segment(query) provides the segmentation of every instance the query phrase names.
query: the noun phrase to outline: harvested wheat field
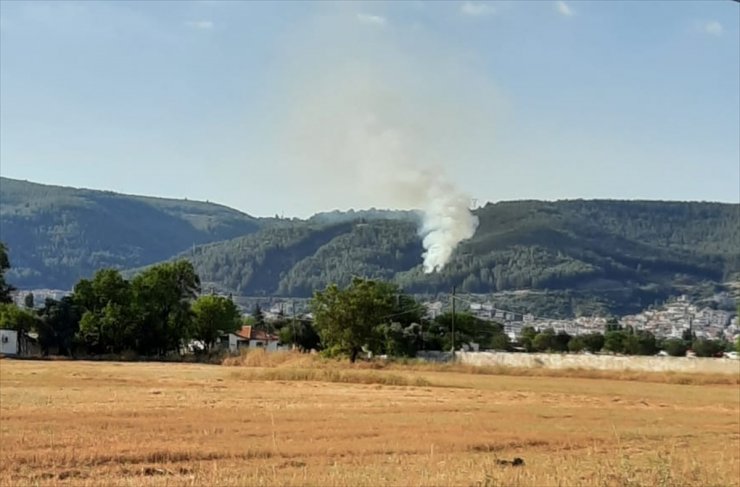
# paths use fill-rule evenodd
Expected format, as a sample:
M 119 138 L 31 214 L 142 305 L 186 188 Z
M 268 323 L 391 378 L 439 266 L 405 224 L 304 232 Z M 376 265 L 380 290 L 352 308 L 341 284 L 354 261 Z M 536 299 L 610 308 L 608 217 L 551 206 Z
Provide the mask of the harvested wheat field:
M 1 360 L 0 365 L 0 485 L 187 486 L 315 485 L 320 486 L 495 486 L 740 485 L 740 392 L 736 379 L 684 384 L 598 378 L 491 375 L 398 366 L 390 370 L 371 370 L 334 364 L 312 369 L 301 363 L 286 366 L 258 367 L 181 364 Z M 523 466 L 504 463 L 518 457 L 524 460 Z

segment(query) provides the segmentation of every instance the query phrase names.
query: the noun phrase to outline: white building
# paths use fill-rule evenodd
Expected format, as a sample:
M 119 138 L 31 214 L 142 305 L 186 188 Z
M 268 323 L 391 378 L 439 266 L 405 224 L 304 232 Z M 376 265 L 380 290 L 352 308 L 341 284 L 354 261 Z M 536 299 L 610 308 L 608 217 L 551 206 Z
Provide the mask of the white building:
M 5 355 L 13 356 L 18 355 L 19 350 L 18 345 L 18 332 L 15 330 L 4 329 L 0 329 L 0 354 Z
M 235 353 L 242 349 L 248 348 L 253 349 L 261 348 L 269 352 L 277 351 L 279 339 L 276 335 L 270 334 L 264 331 L 255 329 L 251 326 L 243 326 L 240 330 L 223 336 L 220 341 L 221 345 L 228 348 L 231 353 Z

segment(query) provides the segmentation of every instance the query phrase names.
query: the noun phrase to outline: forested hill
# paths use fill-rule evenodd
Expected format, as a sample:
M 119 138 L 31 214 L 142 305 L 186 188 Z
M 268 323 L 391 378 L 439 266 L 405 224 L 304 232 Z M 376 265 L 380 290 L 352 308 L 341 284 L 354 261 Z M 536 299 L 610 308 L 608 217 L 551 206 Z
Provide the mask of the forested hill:
M 134 269 L 160 261 L 181 258 L 192 259 L 205 285 L 239 295 L 304 297 L 334 281 L 343 285 L 356 275 L 395 281 L 410 293 L 446 292 L 455 284 L 462 292 L 481 293 L 527 290 L 529 295 L 545 295 L 537 309 L 557 302 L 557 312 L 577 312 L 579 299 L 597 297 L 604 308 L 615 309 L 644 306 L 700 282 L 717 282 L 740 275 L 740 205 L 713 203 L 593 200 L 501 202 L 475 210 L 481 223 L 474 237 L 458 246 L 449 265 L 440 273 L 425 276 L 421 269 L 422 252 L 417 213 L 379 210 L 321 213 L 307 220 L 259 219 L 226 207 L 210 203 L 132 196 L 99 191 L 58 187 L 0 178 L 0 240 L 8 244 L 12 268 L 6 278 L 18 288 L 71 288 L 80 277 L 86 277 L 103 267 Z
M 131 268 L 164 260 L 194 245 L 228 239 L 255 232 L 263 221 L 221 205 L 192 201 L 126 195 L 109 192 L 45 185 L 11 179 L 2 177 L 0 181 L 0 241 L 4 241 L 9 248 L 12 267 L 6 278 L 18 288 L 71 288 L 80 277 L 88 276 L 101 267 Z
M 573 200 L 555 202 L 521 201 L 490 204 L 478 210 L 480 226 L 474 237 L 460 245 L 450 263 L 440 274 L 425 275 L 421 268 L 421 243 L 413 219 L 341 221 L 337 224 L 320 224 L 311 221 L 295 223 L 288 227 L 266 229 L 248 236 L 200 247 L 181 256 L 192 260 L 204 281 L 222 290 L 242 295 L 306 296 L 332 282 L 345 284 L 355 275 L 394 280 L 410 292 L 431 293 L 446 291 L 455 283 L 463 292 L 484 293 L 511 290 L 561 290 L 594 296 L 606 296 L 606 308 L 619 309 L 622 301 L 629 300 L 636 306 L 648 305 L 673 293 L 682 286 L 709 281 L 721 281 L 740 271 L 740 258 L 738 254 L 740 206 L 731 204 L 600 200 L 592 201 Z

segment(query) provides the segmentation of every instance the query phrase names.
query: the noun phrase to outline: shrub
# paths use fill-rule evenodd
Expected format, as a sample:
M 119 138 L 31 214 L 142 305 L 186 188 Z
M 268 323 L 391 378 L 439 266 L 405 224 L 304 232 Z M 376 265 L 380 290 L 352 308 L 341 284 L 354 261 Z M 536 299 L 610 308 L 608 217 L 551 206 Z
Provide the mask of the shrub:
M 564 331 L 559 331 L 555 336 L 552 344 L 551 349 L 556 352 L 567 352 L 569 348 L 568 349 L 568 345 L 572 337 L 568 333 Z
M 654 355 L 658 350 L 658 349 L 655 337 L 651 332 L 641 330 L 628 336 L 624 343 L 625 353 L 632 355 Z
M 568 343 L 568 348 L 570 352 L 578 353 L 585 349 L 586 347 L 585 343 L 583 338 L 579 336 L 574 336 Z
M 586 349 L 591 352 L 594 353 L 601 351 L 604 346 L 605 340 L 604 335 L 597 332 L 582 336 L 583 341 Z
M 611 352 L 616 353 L 625 353 L 625 342 L 627 341 L 628 335 L 623 331 L 607 331 L 604 337 L 604 349 Z
M 540 352 L 544 352 L 549 350 L 553 348 L 553 344 L 555 340 L 555 331 L 551 329 L 547 329 L 537 334 L 532 341 L 532 346 L 534 350 Z
M 674 338 L 665 341 L 663 345 L 664 350 L 671 356 L 677 357 L 681 357 L 685 356 L 688 349 L 686 342 L 680 339 Z
M 724 345 L 721 341 L 704 339 L 697 339 L 692 343 L 692 348 L 694 352 L 699 357 L 712 357 L 717 355 L 721 353 L 724 349 Z

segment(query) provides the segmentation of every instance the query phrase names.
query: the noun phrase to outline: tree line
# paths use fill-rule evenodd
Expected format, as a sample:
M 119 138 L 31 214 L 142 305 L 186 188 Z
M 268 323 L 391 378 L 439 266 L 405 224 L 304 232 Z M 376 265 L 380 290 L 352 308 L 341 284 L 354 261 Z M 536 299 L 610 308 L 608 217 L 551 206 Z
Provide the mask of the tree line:
M 635 330 L 632 326 L 623 327 L 613 318 L 607 324 L 603 333 L 597 332 L 573 336 L 564 331 L 556 332 L 550 328 L 539 331 L 532 327 L 523 327 L 519 344 L 525 351 L 534 352 L 578 353 L 583 352 L 598 353 L 603 352 L 625 355 L 654 355 L 664 350 L 669 356 L 682 357 L 690 350 L 700 357 L 715 357 L 726 351 L 740 350 L 740 338 L 736 344 L 721 340 L 698 338 L 688 330 L 679 338 L 658 339 L 648 330 Z
M 40 306 L 35 306 L 33 294 L 26 295 L 24 306 L 13 305 L 11 297 L 12 287 L 5 284 L 4 275 L 9 266 L 4 245 L 0 249 L 0 327 L 14 329 L 22 333 L 36 332 L 42 353 L 49 354 L 95 356 L 133 352 L 141 356 L 155 357 L 185 351 L 186 345 L 196 341 L 207 351 L 212 349 L 221 336 L 248 324 L 277 335 L 282 343 L 306 350 L 320 350 L 327 355 L 346 355 L 353 361 L 363 352 L 412 357 L 420 349 L 447 350 L 457 343 L 476 342 L 485 347 L 506 348 L 509 342 L 500 324 L 486 322 L 465 314 L 457 315 L 454 328 L 449 313 L 430 321 L 425 320 L 423 306 L 390 282 L 356 279 L 343 289 L 333 284 L 314 294 L 311 304 L 312 318 L 289 319 L 283 316 L 267 321 L 257 305 L 249 318 L 243 318 L 230 297 L 200 294 L 200 278 L 189 261 L 180 261 L 155 265 L 126 280 L 116 269 L 100 269 L 91 279 L 80 279 L 70 295 L 58 300 L 49 298 Z
M 196 340 L 209 349 L 222 333 L 237 330 L 241 325 L 240 313 L 230 298 L 212 295 L 198 296 L 200 281 L 191 264 L 184 261 L 153 266 L 130 280 L 125 279 L 117 270 L 105 269 L 98 271 L 92 279 L 82 279 L 75 286 L 71 295 L 58 300 L 47 298 L 41 307 L 35 308 L 32 294 L 27 295 L 24 309 L 7 302 L 0 305 L 0 327 L 16 329 L 22 333 L 37 332 L 39 346 L 44 354 L 54 353 L 62 355 L 101 355 L 133 352 L 142 356 L 163 356 L 172 352 L 180 352 L 189 341 Z
M 266 320 L 258 305 L 249 317 L 244 319 L 230 297 L 200 293 L 200 278 L 189 261 L 180 261 L 154 265 L 128 280 L 115 269 L 100 269 L 92 278 L 79 280 L 70 295 L 59 300 L 48 299 L 37 308 L 32 294 L 26 295 L 24 308 L 12 304 L 12 287 L 5 282 L 4 273 L 10 266 L 5 248 L 0 242 L 0 328 L 16 329 L 23 333 L 36 332 L 42 353 L 96 356 L 128 352 L 151 357 L 180 354 L 195 342 L 204 351 L 211 351 L 222 336 L 249 324 L 279 337 L 280 342 L 304 350 L 321 350 L 326 356 L 346 356 L 352 361 L 365 354 L 412 357 L 422 350 L 456 350 L 467 344 L 477 344 L 482 349 L 535 352 L 606 352 L 634 355 L 653 355 L 663 348 L 671 355 L 682 356 L 691 348 L 698 356 L 713 356 L 732 348 L 728 343 L 699 339 L 690 335 L 661 342 L 648 331 L 621 328 L 615 319 L 609 322 L 604 332 L 573 336 L 550 329 L 523 328 L 519 341 L 512 343 L 502 324 L 480 319 L 468 313 L 444 313 L 432 319 L 427 319 L 425 307 L 393 283 L 387 281 L 355 278 L 343 288 L 333 283 L 314 294 L 310 304 L 311 317 L 290 318 L 280 315 L 274 320 Z
M 623 327 L 614 319 L 609 320 L 603 333 L 598 332 L 573 336 L 563 331 L 557 332 L 551 328 L 538 330 L 530 326 L 523 328 L 517 342 L 512 342 L 500 323 L 480 319 L 468 313 L 445 313 L 431 320 L 425 319 L 421 307 L 412 297 L 402 293 L 395 284 L 356 278 L 344 290 L 332 284 L 323 291 L 315 293 L 312 303 L 315 325 L 322 342 L 330 347 L 325 352 L 330 355 L 344 354 L 354 361 L 361 351 L 392 356 L 414 357 L 421 350 L 452 350 L 468 344 L 476 344 L 482 349 L 506 351 L 569 353 L 591 352 L 630 355 L 654 355 L 663 349 L 671 356 L 685 356 L 688 349 L 701 357 L 713 357 L 734 349 L 740 350 L 740 338 L 735 345 L 725 341 L 699 338 L 687 331 L 681 339 L 659 340 L 649 331 Z

